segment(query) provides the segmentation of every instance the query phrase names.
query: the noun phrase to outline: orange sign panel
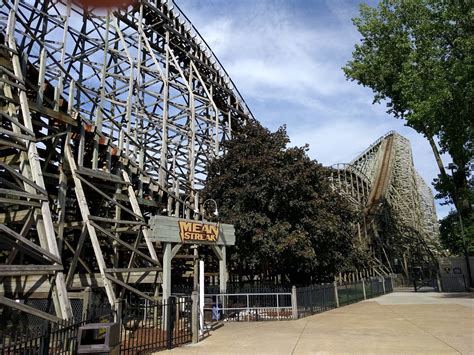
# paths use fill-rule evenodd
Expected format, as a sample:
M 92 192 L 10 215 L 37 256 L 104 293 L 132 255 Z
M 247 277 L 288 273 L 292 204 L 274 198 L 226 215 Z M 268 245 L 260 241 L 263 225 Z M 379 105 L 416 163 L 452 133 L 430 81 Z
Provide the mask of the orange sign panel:
M 178 221 L 179 227 L 179 232 L 182 242 L 195 243 L 217 243 L 219 236 L 219 231 L 218 226 L 214 224 L 204 223 L 185 221 Z

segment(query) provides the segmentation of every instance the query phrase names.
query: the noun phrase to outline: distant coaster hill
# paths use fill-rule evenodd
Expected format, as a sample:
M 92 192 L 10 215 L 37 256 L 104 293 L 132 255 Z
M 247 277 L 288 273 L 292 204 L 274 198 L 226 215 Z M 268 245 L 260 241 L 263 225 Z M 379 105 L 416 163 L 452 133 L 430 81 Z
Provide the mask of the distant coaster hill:
M 347 196 L 360 211 L 360 219 L 356 233 L 362 244 L 371 250 L 373 267 L 381 274 L 402 273 L 409 279 L 413 267 L 417 266 L 437 272 L 437 257 L 442 255 L 439 240 L 439 231 L 433 193 L 415 169 L 409 140 L 392 131 L 377 140 L 358 156 L 348 164 L 337 164 L 332 167 L 332 183 L 341 193 Z

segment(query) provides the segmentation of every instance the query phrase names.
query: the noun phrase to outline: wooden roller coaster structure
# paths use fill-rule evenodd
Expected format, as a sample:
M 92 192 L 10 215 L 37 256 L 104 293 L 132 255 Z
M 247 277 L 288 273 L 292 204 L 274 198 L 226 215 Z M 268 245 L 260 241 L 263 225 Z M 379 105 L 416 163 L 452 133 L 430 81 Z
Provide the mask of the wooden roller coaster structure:
M 254 118 L 232 81 L 209 47 L 179 8 L 170 0 L 137 1 L 126 9 L 112 11 L 80 9 L 63 0 L 3 0 L 0 12 L 0 305 L 55 322 L 73 317 L 70 299 L 72 294 L 90 288 L 102 291 L 105 300 L 115 309 L 126 292 L 151 301 L 159 294 L 162 275 L 160 260 L 161 246 L 151 240 L 150 216 L 164 215 L 199 219 L 203 216 L 205 206 L 199 194 L 205 179 L 207 162 L 223 153 L 222 143 L 231 138 L 233 129 Z M 377 142 L 350 164 L 334 170 L 335 185 L 361 207 L 365 220 L 358 228 L 366 239 L 384 230 L 380 217 L 389 205 L 395 231 L 414 231 L 428 243 L 436 234 L 435 214 L 430 190 L 414 170 L 408 141 L 392 132 Z M 184 263 L 192 269 L 194 260 L 190 250 L 182 247 Z M 37 298 L 52 301 L 47 307 L 36 307 L 28 301 Z
M 149 217 L 155 215 L 197 218 L 204 212 L 198 192 L 204 184 L 206 162 L 222 153 L 222 142 L 231 138 L 232 128 L 247 121 L 252 115 L 235 86 L 209 47 L 179 8 L 171 0 L 137 1 L 125 10 L 85 10 L 72 5 L 70 1 L 44 0 L 4 0 L 0 9 L 0 280 L 0 304 L 53 321 L 73 317 L 68 294 L 90 287 L 102 289 L 113 308 L 125 291 L 152 300 L 161 281 L 160 246 L 150 240 Z M 49 310 L 36 308 L 22 301 L 37 297 L 53 300 Z
M 407 275 L 408 273 L 407 258 L 409 254 L 433 261 L 440 253 L 438 224 L 432 191 L 415 169 L 413 161 L 410 143 L 407 139 L 392 131 L 377 140 L 368 148 L 348 164 L 337 164 L 333 166 L 332 175 L 333 186 L 339 191 L 350 199 L 359 210 L 361 218 L 357 230 L 358 236 L 370 250 L 373 264 L 380 274 L 393 273 L 393 261 L 399 262 Z

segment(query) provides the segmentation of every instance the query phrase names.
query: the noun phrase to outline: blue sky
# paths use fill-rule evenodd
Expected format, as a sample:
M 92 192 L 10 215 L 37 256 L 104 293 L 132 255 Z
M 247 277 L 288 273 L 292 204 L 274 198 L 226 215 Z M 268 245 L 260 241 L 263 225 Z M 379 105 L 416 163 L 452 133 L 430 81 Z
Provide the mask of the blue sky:
M 391 130 L 395 130 L 411 141 L 415 166 L 426 182 L 430 184 L 438 172 L 434 157 L 427 141 L 412 129 L 404 126 L 404 122 L 387 115 L 385 105 L 372 105 L 373 96 L 371 90 L 346 80 L 341 69 L 350 58 L 355 44 L 361 38 L 350 20 L 358 14 L 360 1 L 338 0 L 317 1 L 301 0 L 242 0 L 236 1 L 214 0 L 175 0 L 215 53 L 238 88 L 256 118 L 265 126 L 274 130 L 285 123 L 293 146 L 309 143 L 309 156 L 326 165 L 349 161 L 379 137 Z M 450 207 L 437 204 L 438 217 L 444 217 L 449 211 Z M 371 0 L 370 5 L 377 4 Z

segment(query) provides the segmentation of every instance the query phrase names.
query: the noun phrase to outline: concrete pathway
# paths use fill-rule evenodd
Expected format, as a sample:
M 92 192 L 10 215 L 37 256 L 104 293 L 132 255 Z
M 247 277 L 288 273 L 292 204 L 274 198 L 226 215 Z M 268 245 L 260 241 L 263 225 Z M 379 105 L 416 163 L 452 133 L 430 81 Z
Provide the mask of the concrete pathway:
M 169 355 L 188 354 L 339 354 L 343 353 L 362 354 L 474 354 L 474 294 L 412 293 L 393 293 L 295 321 L 249 322 L 227 323 L 200 343 L 171 350 Z

